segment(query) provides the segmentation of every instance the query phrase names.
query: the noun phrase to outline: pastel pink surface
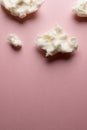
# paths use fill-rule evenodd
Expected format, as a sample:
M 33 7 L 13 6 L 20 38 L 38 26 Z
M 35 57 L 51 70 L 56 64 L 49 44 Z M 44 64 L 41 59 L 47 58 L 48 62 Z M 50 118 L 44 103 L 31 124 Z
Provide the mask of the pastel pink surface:
M 87 20 L 79 20 L 74 17 L 71 8 L 74 0 L 46 0 L 42 7 L 40 9 L 36 16 L 31 19 L 24 22 L 25 23 L 20 23 L 14 20 L 7 16 L 0 7 L 0 130 L 87 130 L 87 43 L 86 45 L 87 39 Z M 35 41 L 37 37 L 37 34 L 41 34 L 46 31 L 53 27 L 57 23 L 62 26 L 66 32 L 72 36 L 76 36 L 79 44 L 79 48 L 75 55 L 71 58 L 67 60 L 61 59 L 57 59 L 50 62 L 39 53 L 36 48 Z M 19 51 L 14 50 L 8 45 L 7 37 L 9 33 L 16 33 L 20 37 L 24 44 L 23 48 Z

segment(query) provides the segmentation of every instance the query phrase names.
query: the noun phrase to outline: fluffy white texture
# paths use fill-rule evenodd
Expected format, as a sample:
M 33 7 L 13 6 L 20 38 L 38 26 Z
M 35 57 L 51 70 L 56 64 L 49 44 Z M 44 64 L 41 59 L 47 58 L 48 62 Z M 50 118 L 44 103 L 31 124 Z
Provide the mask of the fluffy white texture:
M 17 16 L 22 19 L 23 18 L 27 16 L 29 14 L 36 12 L 42 4 L 43 2 L 43 0 L 1 0 L 1 4 L 3 7 L 9 11 L 10 11 L 11 14 L 15 16 Z
M 22 47 L 22 43 L 18 36 L 17 36 L 14 34 L 10 34 L 8 37 L 8 39 L 10 43 L 13 47 L 18 48 Z
M 37 39 L 36 43 L 41 49 L 46 51 L 46 56 L 51 56 L 55 55 L 55 54 L 60 52 L 61 53 L 71 53 L 75 51 L 78 47 L 78 45 L 76 41 L 76 38 L 72 37 L 69 37 L 63 30 L 60 26 L 56 25 L 54 28 L 47 32 L 37 37 L 39 38 Z
M 77 16 L 83 17 L 87 17 L 87 0 L 77 0 L 73 6 L 72 8 L 73 12 L 74 12 L 78 15 Z

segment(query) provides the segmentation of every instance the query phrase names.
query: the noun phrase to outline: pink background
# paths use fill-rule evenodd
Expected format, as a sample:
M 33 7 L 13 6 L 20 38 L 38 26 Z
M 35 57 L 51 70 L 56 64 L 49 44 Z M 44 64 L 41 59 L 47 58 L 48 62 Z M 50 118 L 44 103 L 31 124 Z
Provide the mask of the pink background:
M 18 21 L 14 20 L 7 16 L 0 7 L 0 130 L 87 130 L 87 35 L 87 20 L 85 19 L 80 20 L 74 17 L 71 8 L 74 0 L 46 0 L 42 7 L 40 9 L 36 16 L 29 20 L 28 20 L 23 23 L 19 23 Z M 47 31 L 57 23 L 62 26 L 66 32 L 67 32 L 72 36 L 76 36 L 79 44 L 79 48 L 75 55 L 71 58 L 67 60 L 63 59 L 57 59 L 50 62 L 39 53 L 36 48 L 35 41 L 37 37 L 37 34 L 41 34 L 46 31 Z M 20 37 L 24 44 L 23 48 L 19 51 L 14 50 L 8 45 L 7 37 L 9 33 L 16 33 Z

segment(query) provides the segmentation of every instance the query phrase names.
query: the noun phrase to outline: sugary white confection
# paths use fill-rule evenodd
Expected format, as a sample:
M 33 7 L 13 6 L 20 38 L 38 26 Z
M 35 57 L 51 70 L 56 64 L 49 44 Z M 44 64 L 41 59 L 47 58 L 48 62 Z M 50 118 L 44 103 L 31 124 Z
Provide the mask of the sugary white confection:
M 72 9 L 74 13 L 75 12 L 78 16 L 83 17 L 87 17 L 87 0 L 77 0 L 74 5 Z
M 38 38 L 36 42 L 36 43 L 41 49 L 46 51 L 46 56 L 51 56 L 55 55 L 55 54 L 60 52 L 61 53 L 71 53 L 75 51 L 78 47 L 78 45 L 76 41 L 76 38 L 73 37 L 69 37 L 63 30 L 60 26 L 56 25 L 54 28 L 47 32 L 42 35 L 38 36 Z
M 10 34 L 8 37 L 8 39 L 11 45 L 16 48 L 22 47 L 22 43 L 18 36 L 17 36 L 14 34 Z
M 27 16 L 29 14 L 36 12 L 42 4 L 43 2 L 43 0 L 1 0 L 1 5 L 5 7 L 4 8 L 8 10 L 8 12 L 9 10 L 11 14 L 15 16 L 17 16 L 22 19 L 23 18 Z

